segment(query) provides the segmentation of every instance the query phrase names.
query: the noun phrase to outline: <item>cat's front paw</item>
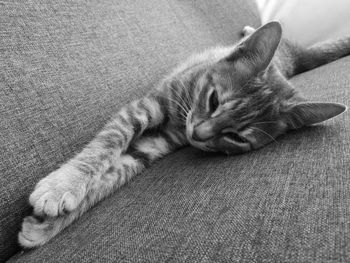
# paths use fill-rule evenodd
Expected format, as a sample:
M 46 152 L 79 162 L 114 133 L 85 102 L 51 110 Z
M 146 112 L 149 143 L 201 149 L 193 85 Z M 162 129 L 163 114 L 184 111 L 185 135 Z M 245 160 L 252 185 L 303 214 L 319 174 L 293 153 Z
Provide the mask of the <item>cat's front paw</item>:
M 85 196 L 86 186 L 84 179 L 81 174 L 73 168 L 69 167 L 62 167 L 41 180 L 36 186 L 29 198 L 30 203 L 34 209 L 34 214 L 42 216 L 46 216 L 55 217 L 72 211 L 77 208 Z

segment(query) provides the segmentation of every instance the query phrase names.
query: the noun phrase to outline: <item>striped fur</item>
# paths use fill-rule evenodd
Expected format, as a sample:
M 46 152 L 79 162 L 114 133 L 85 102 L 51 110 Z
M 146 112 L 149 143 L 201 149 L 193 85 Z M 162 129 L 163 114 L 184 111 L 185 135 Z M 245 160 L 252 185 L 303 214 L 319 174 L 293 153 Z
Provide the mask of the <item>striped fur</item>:
M 179 148 L 189 144 L 206 151 L 218 151 L 229 154 L 241 153 L 262 147 L 289 129 L 320 122 L 341 113 L 345 109 L 343 105 L 331 103 L 312 103 L 303 98 L 286 79 L 293 75 L 350 53 L 350 43 L 348 39 L 343 41 L 307 49 L 301 48 L 284 39 L 279 46 L 281 34 L 280 26 L 274 22 L 255 30 L 248 27 L 243 30 L 244 38 L 236 45 L 229 47 L 218 47 L 192 57 L 161 82 L 159 86 L 146 96 L 123 107 L 116 115 L 81 152 L 58 169 L 39 181 L 29 199 L 30 203 L 34 208 L 34 214 L 24 219 L 18 242 L 24 247 L 34 247 L 44 244 L 81 215 L 89 208 L 124 184 L 154 161 Z
M 22 226 L 22 230 L 19 234 L 19 243 L 24 247 L 35 247 L 45 243 L 72 222 L 93 205 L 111 193 L 156 160 L 182 146 L 187 144 L 183 129 L 176 127 L 177 121 L 171 122 L 164 116 L 164 112 L 170 113 L 171 108 L 179 105 L 168 104 L 169 109 L 165 110 L 164 106 L 159 103 L 163 100 L 158 96 L 150 95 L 140 100 L 135 101 L 121 109 L 118 113 L 92 141 L 74 158 L 70 160 L 59 169 L 50 174 L 38 183 L 29 199 L 31 204 L 34 208 L 34 215 L 25 218 Z M 38 217 L 45 217 L 44 221 L 38 219 Z

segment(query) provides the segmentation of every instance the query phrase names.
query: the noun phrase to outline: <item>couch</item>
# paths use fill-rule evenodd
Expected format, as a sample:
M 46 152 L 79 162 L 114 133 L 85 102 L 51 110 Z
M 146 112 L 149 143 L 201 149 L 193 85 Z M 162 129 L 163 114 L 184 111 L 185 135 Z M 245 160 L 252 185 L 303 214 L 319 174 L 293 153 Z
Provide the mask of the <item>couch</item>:
M 28 196 L 39 180 L 82 149 L 121 106 L 136 98 L 140 98 L 177 64 L 193 53 L 215 45 L 230 45 L 239 39 L 239 31 L 244 25 L 259 26 L 260 19 L 254 2 L 245 0 L 102 0 L 98 1 L 6 0 L 0 2 L 0 188 L 0 262 L 167 262 L 344 262 L 350 260 L 350 119 L 348 113 L 318 125 L 288 133 L 264 148 L 247 154 L 232 156 L 205 153 L 190 147 L 178 151 L 157 162 L 118 191 L 97 205 L 44 246 L 30 250 L 22 250 L 16 242 L 23 218 L 31 213 Z M 337 102 L 350 105 L 350 56 L 295 77 L 291 81 L 311 99 Z

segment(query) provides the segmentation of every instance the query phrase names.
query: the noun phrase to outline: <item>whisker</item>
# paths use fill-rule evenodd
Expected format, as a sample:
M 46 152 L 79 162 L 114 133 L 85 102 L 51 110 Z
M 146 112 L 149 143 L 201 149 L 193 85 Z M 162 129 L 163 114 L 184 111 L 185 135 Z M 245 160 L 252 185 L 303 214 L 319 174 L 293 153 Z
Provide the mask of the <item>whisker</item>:
M 185 94 L 183 95 L 185 96 L 181 96 L 181 93 L 177 92 L 177 95 L 181 100 L 189 111 L 190 107 L 190 103 L 191 104 L 188 96 L 188 94 L 189 96 L 188 91 L 182 80 L 178 79 L 177 80 L 178 84 L 182 86 L 181 87 Z M 173 86 L 170 87 L 174 89 L 175 92 L 175 87 Z
M 181 106 L 177 101 L 165 96 L 159 95 L 157 95 L 163 98 L 173 102 L 174 104 L 179 106 L 180 108 L 180 112 L 178 109 L 174 108 L 174 105 L 170 103 L 169 102 L 169 106 L 167 110 L 170 112 L 168 113 L 173 113 L 170 115 L 176 119 L 177 119 L 181 122 L 186 122 L 187 118 L 188 112 L 183 112 L 184 110 Z
M 171 98 L 169 97 L 171 96 L 166 96 L 168 97 L 160 95 L 161 97 L 165 98 L 165 99 L 170 101 L 174 103 L 175 104 L 180 107 L 180 108 L 183 112 L 180 111 L 180 113 L 183 113 L 184 111 L 186 117 L 188 113 L 188 110 L 184 108 L 182 104 L 176 100 Z M 175 108 L 174 110 L 176 110 Z M 176 113 L 178 113 L 177 111 Z
M 192 99 L 188 89 L 187 89 L 182 80 L 179 80 L 179 81 L 183 88 L 185 92 L 185 96 L 186 94 L 185 98 L 187 101 L 189 107 L 191 105 L 191 101 Z
M 187 105 L 183 100 L 181 97 L 178 97 L 180 101 L 178 101 L 176 100 L 178 106 L 180 106 L 183 110 L 183 111 L 187 113 L 188 111 L 189 113 L 189 110 Z
M 275 139 L 276 138 L 273 138 L 270 134 L 265 131 L 254 126 L 249 127 L 253 129 L 261 132 L 270 138 L 275 142 L 278 143 Z
M 185 116 L 181 114 L 178 113 L 180 112 L 176 112 L 172 110 L 170 110 L 169 113 L 171 113 L 171 117 L 176 119 L 180 121 L 180 122 L 184 122 L 185 123 L 187 119 L 186 116 Z
M 175 90 L 175 86 L 170 86 L 170 89 L 174 92 L 174 96 L 175 94 L 182 103 L 183 101 L 183 107 L 187 110 L 185 111 L 189 111 L 189 106 L 182 96 L 181 95 L 180 90 L 179 92 L 176 88 Z M 185 89 L 184 87 L 183 89 Z
M 231 74 L 227 74 L 230 80 L 231 86 L 232 87 L 234 87 L 234 84 Z
M 278 121 L 268 121 L 266 122 L 258 122 L 252 123 L 252 125 L 259 124 L 263 124 L 274 123 L 278 123 Z

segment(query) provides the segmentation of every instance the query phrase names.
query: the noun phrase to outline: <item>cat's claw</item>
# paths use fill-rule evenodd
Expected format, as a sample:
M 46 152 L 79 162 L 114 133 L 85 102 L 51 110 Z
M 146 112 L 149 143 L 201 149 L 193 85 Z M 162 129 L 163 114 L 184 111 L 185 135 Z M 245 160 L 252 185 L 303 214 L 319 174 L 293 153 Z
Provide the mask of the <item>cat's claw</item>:
M 72 173 L 66 169 L 59 169 L 41 180 L 36 186 L 29 198 L 29 203 L 33 206 L 34 210 L 34 214 L 41 216 L 47 216 L 54 217 L 65 214 L 72 211 L 76 209 L 84 197 L 85 192 L 85 188 L 81 185 L 77 184 L 78 180 L 74 180 L 74 177 L 77 177 L 76 173 Z

